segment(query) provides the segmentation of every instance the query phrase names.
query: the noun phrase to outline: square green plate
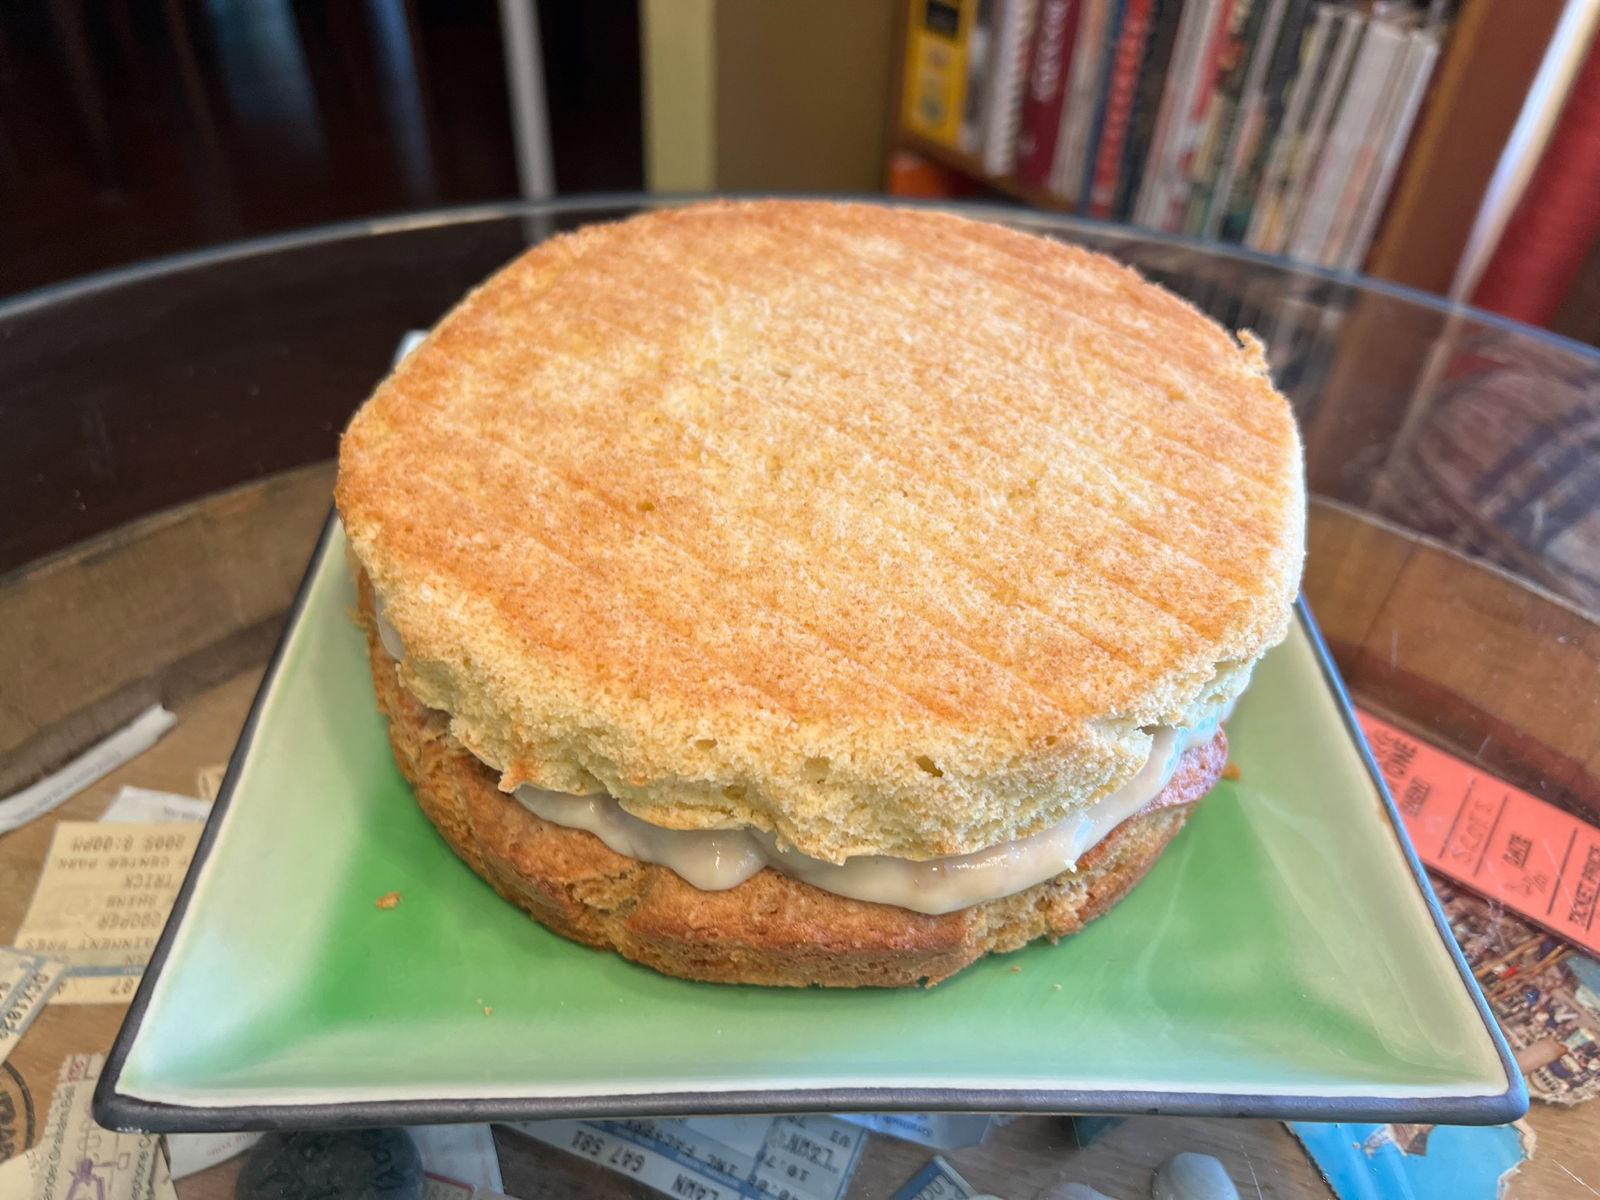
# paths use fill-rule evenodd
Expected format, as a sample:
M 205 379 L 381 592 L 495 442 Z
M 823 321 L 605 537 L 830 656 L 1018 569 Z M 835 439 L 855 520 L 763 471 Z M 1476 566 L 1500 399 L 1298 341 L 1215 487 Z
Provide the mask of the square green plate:
M 789 990 L 686 982 L 558 938 L 497 897 L 437 838 L 393 765 L 372 689 L 339 527 L 330 521 L 250 716 L 183 891 L 102 1076 L 95 1112 L 106 1125 L 163 1131 L 697 1112 L 936 1109 L 1257 1115 L 1300 1119 L 1506 1122 L 1526 1110 L 1526 1091 L 1404 840 L 1307 613 L 1265 661 L 1228 727 L 1241 780 L 1219 784 L 1133 895 L 1077 936 L 983 961 L 931 990 Z M 392 911 L 373 904 L 390 890 L 405 897 Z

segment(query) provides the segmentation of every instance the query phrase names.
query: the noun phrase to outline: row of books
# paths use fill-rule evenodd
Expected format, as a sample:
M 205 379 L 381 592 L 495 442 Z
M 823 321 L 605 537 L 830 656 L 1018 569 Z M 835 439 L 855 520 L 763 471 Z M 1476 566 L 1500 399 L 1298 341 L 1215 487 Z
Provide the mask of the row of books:
M 1082 213 L 1164 231 L 1226 240 L 1328 266 L 1358 269 L 1371 242 L 1439 54 L 1445 25 L 1439 0 L 1427 11 L 1400 0 L 1331 3 L 1324 0 L 910 0 L 902 123 L 909 131 L 976 157 L 984 173 L 1046 191 Z

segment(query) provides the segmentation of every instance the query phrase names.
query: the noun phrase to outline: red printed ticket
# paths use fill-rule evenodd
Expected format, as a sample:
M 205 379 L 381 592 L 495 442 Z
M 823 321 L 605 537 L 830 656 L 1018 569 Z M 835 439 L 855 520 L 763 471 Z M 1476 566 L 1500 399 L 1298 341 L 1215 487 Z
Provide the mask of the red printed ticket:
M 1420 858 L 1428 866 L 1595 954 L 1600 954 L 1600 926 L 1596 922 L 1597 899 L 1600 895 L 1600 830 L 1551 804 L 1505 783 L 1359 709 L 1358 717 Z

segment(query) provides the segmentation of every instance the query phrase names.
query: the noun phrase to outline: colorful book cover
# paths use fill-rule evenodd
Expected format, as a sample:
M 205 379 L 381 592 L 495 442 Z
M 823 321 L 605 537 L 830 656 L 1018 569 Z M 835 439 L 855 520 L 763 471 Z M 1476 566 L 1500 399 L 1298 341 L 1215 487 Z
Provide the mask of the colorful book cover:
M 1123 150 L 1116 195 L 1109 215 L 1118 220 L 1129 220 L 1138 193 L 1155 128 L 1163 91 L 1167 87 L 1184 0 L 1157 0 L 1145 60 L 1141 67 L 1138 90 L 1134 102 L 1132 119 Z
M 1355 198 L 1362 182 L 1359 176 L 1366 157 L 1363 148 L 1372 136 L 1373 123 L 1389 94 L 1394 68 L 1405 48 L 1405 32 L 1388 21 L 1369 19 L 1359 52 L 1352 65 L 1346 87 L 1332 119 L 1287 252 L 1293 257 L 1330 266 L 1332 248 L 1340 244 L 1347 223 L 1354 220 Z
M 1019 124 L 1027 71 L 1029 41 L 1034 25 L 1036 0 L 999 0 L 1001 6 L 994 52 L 993 86 L 986 103 L 982 151 L 984 172 L 992 176 L 1011 175 L 1016 162 Z
M 1157 225 L 1157 216 L 1164 208 L 1173 183 L 1172 175 L 1179 152 L 1179 133 L 1187 118 L 1195 79 L 1201 68 L 1215 19 L 1226 0 L 1188 0 L 1184 7 L 1169 68 L 1169 80 L 1163 92 L 1133 212 L 1135 222 L 1144 225 Z
M 1283 114 L 1268 153 L 1261 180 L 1251 201 L 1250 217 L 1243 238 L 1246 245 L 1266 250 L 1278 236 L 1289 178 L 1289 170 L 1307 133 L 1311 113 L 1329 67 L 1337 37 L 1336 19 L 1337 8 L 1324 3 L 1316 8 L 1311 27 L 1304 38 Z
M 1090 216 L 1104 218 L 1110 215 L 1117 193 L 1120 172 L 1139 87 L 1141 68 L 1145 60 L 1157 11 L 1155 0 L 1128 0 L 1122 24 L 1108 64 L 1106 95 L 1095 161 L 1087 191 L 1087 211 Z
M 1041 0 L 1036 18 L 1028 79 L 1019 126 L 1017 176 L 1025 182 L 1042 187 L 1048 184 L 1059 134 L 1080 14 L 1080 0 Z
M 1131 224 L 1144 224 L 1147 213 L 1152 209 L 1154 196 L 1161 190 L 1161 178 L 1165 161 L 1165 148 L 1170 138 L 1171 127 L 1195 54 L 1196 31 L 1203 10 L 1212 0 L 1186 0 L 1182 7 L 1167 68 L 1167 77 L 1163 84 L 1142 167 L 1138 173 L 1139 187 L 1133 194 L 1127 218 Z
M 1212 17 L 1189 93 L 1189 103 L 1175 126 L 1167 176 L 1169 187 L 1154 215 L 1153 227 L 1173 233 L 1180 228 L 1186 207 L 1195 154 L 1203 128 L 1222 59 L 1222 51 L 1232 12 L 1238 0 L 1222 0 Z
M 1208 204 L 1209 194 L 1243 89 L 1252 46 L 1259 36 L 1261 24 L 1269 6 L 1268 0 L 1236 0 L 1218 43 L 1214 81 L 1203 103 L 1203 113 L 1189 170 L 1186 175 L 1187 195 L 1178 225 L 1179 231 L 1197 233 Z
M 1353 9 L 1341 9 L 1336 12 L 1334 45 L 1324 74 L 1320 81 L 1313 108 L 1303 136 L 1297 140 L 1292 158 L 1287 168 L 1281 210 L 1277 213 L 1273 244 L 1262 247 L 1274 253 L 1289 253 L 1305 206 L 1319 173 L 1328 134 L 1345 94 L 1354 61 L 1368 26 L 1367 13 Z
M 1251 123 L 1241 138 L 1232 184 L 1218 214 L 1215 236 L 1231 241 L 1242 241 L 1279 131 L 1283 124 L 1302 64 L 1311 60 L 1307 43 L 1311 35 L 1311 0 L 1290 0 L 1260 91 L 1260 101 L 1245 117 Z
M 1241 89 L 1235 102 L 1228 135 L 1218 148 L 1215 171 L 1202 207 L 1196 215 L 1195 232 L 1201 237 L 1215 238 L 1235 180 L 1251 152 L 1259 130 L 1266 77 L 1277 48 L 1289 0 L 1267 0 L 1267 7 L 1250 46 Z
M 1080 14 L 1070 77 L 1068 81 L 1056 150 L 1049 181 L 1050 190 L 1069 203 L 1076 203 L 1098 95 L 1105 40 L 1113 0 L 1080 0 Z
M 1111 78 L 1118 48 L 1130 5 L 1143 0 L 1112 0 L 1103 41 L 1098 74 L 1099 85 L 1093 106 L 1087 137 L 1079 167 L 1081 173 L 1077 182 L 1076 191 L 1080 211 L 1086 211 L 1090 200 L 1090 191 L 1098 158 L 1110 96 Z

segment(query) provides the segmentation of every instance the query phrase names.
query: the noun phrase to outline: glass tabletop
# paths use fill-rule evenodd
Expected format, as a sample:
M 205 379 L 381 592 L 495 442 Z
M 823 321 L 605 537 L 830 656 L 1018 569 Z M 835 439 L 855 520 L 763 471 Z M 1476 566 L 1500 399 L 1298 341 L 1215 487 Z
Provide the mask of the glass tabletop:
M 1600 816 L 1600 451 L 1600 351 L 1414 291 L 1218 246 L 1017 208 L 961 206 L 961 211 L 1104 251 L 1180 294 L 1230 328 L 1257 335 L 1303 426 L 1312 503 L 1305 591 L 1357 703 L 1480 770 L 1591 821 Z M 190 254 L 44 289 L 0 303 L 0 598 L 52 562 L 99 545 L 132 522 L 332 458 L 341 428 L 383 373 L 403 332 L 430 326 L 471 286 L 524 248 L 553 234 L 674 200 L 623 196 L 482 207 L 359 222 Z M 95 674 L 67 643 L 28 655 L 23 673 Z M 21 735 L 44 736 L 18 722 L 0 741 L 0 766 Z
M 384 371 L 401 332 L 429 326 L 478 280 L 527 246 L 555 233 L 672 201 L 640 195 L 487 206 L 358 222 L 193 253 L 47 288 L 0 304 L 0 507 L 0 574 L 137 518 L 286 468 L 332 457 L 342 426 Z M 1181 294 L 1231 329 L 1252 331 L 1264 341 L 1277 384 L 1292 400 L 1305 433 L 1309 490 L 1323 502 L 1321 526 L 1362 515 L 1366 524 L 1417 537 L 1521 580 L 1542 600 L 1594 614 L 1600 607 L 1600 454 L 1594 454 L 1600 410 L 1600 351 L 1412 290 L 1225 247 L 1024 209 L 966 205 L 963 211 L 1104 251 Z M 1410 715 L 1437 678 L 1409 679 L 1402 644 L 1389 679 L 1375 681 L 1383 630 L 1355 627 L 1374 615 L 1346 594 L 1330 609 L 1326 589 L 1360 590 L 1339 572 L 1355 543 L 1322 537 L 1315 514 L 1308 591 L 1356 691 L 1411 690 L 1388 707 L 1429 728 L 1441 720 Z M 1451 743 L 1487 741 L 1484 764 L 1567 804 L 1581 804 L 1600 767 L 1600 746 L 1574 730 L 1548 755 L 1526 731 L 1446 712 Z M 1366 582 L 1368 608 L 1386 585 L 1376 576 Z
M 187 254 L 85 278 L 0 301 L 0 501 L 13 516 L 0 533 L 0 572 L 130 519 L 260 475 L 331 455 L 345 420 L 385 369 L 399 331 L 427 327 L 477 281 L 525 247 L 555 233 L 673 201 L 638 195 L 485 206 L 349 223 Z M 963 211 L 1106 252 L 1175 291 L 1232 329 L 1250 329 L 1266 343 L 1275 379 L 1302 417 L 1312 492 L 1362 507 L 1507 567 L 1581 605 L 1600 607 L 1600 569 L 1570 534 L 1574 487 L 1586 498 L 1596 485 L 1593 468 L 1578 481 L 1560 478 L 1554 462 L 1511 484 L 1530 448 L 1592 413 L 1600 351 L 1414 290 L 1240 250 L 1054 214 L 990 206 L 963 206 Z M 1461 462 L 1446 461 L 1462 437 L 1475 444 Z

